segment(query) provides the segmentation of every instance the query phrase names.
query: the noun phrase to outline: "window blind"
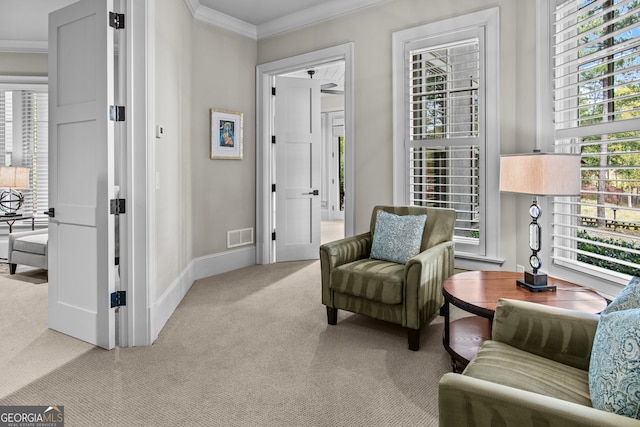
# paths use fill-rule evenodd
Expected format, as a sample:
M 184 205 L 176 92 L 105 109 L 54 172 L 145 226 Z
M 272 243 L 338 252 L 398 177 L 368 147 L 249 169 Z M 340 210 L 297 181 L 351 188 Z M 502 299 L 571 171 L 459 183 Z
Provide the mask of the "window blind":
M 410 85 L 410 110 L 411 114 L 410 133 L 412 140 L 461 138 L 478 136 L 478 89 L 480 60 L 479 59 L 479 41 L 477 39 L 440 47 L 416 50 L 410 53 L 410 68 L 411 72 Z
M 30 180 L 30 188 L 24 191 L 25 201 L 23 211 L 38 217 L 44 217 L 43 212 L 48 209 L 48 94 L 41 92 L 22 91 L 23 115 L 23 128 L 29 131 L 22 134 L 22 166 L 29 167 L 31 171 Z
M 414 205 L 456 209 L 457 214 L 454 235 L 458 237 L 469 239 L 479 239 L 479 233 L 479 146 L 461 146 L 459 147 L 417 147 L 411 149 L 410 164 L 410 199 Z
M 554 62 L 554 89 L 555 151 L 580 153 L 582 157 L 581 179 L 582 189 L 580 198 L 555 198 L 553 222 L 553 258 L 556 263 L 601 273 L 625 276 L 640 275 L 640 6 L 636 1 L 622 0 L 601 0 L 579 1 L 572 0 L 559 4 L 555 11 Z
M 24 166 L 30 169 L 29 189 L 21 189 L 24 196 L 24 203 L 21 211 L 26 215 L 32 215 L 44 219 L 48 218 L 42 212 L 48 208 L 48 94 L 44 92 L 39 92 L 27 90 L 0 91 L 0 164 L 7 166 Z
M 480 234 L 480 139 L 479 135 L 480 45 L 478 38 L 474 38 L 445 45 L 418 49 L 409 52 L 409 134 L 410 138 L 409 161 L 409 201 L 414 205 L 453 208 L 457 213 L 455 236 L 471 244 L 477 244 Z

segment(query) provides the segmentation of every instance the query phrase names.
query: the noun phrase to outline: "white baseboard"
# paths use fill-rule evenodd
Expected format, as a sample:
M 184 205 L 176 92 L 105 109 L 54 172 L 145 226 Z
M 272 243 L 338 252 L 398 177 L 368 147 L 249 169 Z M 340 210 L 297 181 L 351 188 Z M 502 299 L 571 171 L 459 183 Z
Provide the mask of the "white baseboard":
M 256 257 L 256 249 L 254 245 L 248 247 L 211 255 L 200 257 L 193 260 L 188 265 L 151 307 L 150 311 L 152 324 L 152 342 L 156 340 L 160 332 L 188 291 L 195 281 L 207 277 L 250 266 L 255 265 Z
M 197 258 L 192 261 L 193 271 L 193 278 L 196 280 L 257 264 L 256 263 L 256 248 L 254 245 L 232 250 L 217 254 L 209 255 Z

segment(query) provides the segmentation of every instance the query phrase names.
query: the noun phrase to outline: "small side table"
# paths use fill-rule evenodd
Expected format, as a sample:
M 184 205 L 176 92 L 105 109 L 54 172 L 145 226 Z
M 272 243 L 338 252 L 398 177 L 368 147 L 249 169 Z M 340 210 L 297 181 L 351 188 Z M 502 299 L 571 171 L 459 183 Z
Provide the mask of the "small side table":
M 516 279 L 522 279 L 522 273 L 499 271 L 470 271 L 456 274 L 446 279 L 443 285 L 445 327 L 443 339 L 443 345 L 451 356 L 453 372 L 462 371 L 474 356 L 484 341 L 490 339 L 493 316 L 499 299 L 505 298 L 532 302 L 584 312 L 599 313 L 607 307 L 607 300 L 592 290 L 570 282 L 549 277 L 548 281 L 550 285 L 555 285 L 558 289 L 553 292 L 531 292 L 516 285 Z M 450 322 L 450 304 L 475 315 Z
M 4 222 L 8 224 L 9 226 L 9 233 L 13 232 L 12 231 L 13 226 L 16 221 L 23 220 L 31 220 L 31 229 L 34 230 L 35 228 L 35 219 L 33 216 L 15 215 L 0 215 L 0 222 Z

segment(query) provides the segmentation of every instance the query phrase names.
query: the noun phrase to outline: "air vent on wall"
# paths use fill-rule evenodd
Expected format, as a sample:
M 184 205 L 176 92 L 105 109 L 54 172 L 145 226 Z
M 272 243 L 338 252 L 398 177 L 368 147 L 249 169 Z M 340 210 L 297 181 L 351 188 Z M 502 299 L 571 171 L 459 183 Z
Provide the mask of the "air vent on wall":
M 249 244 L 253 244 L 254 241 L 253 228 L 245 228 L 247 229 L 232 230 L 227 232 L 227 248 L 231 248 L 235 247 Z

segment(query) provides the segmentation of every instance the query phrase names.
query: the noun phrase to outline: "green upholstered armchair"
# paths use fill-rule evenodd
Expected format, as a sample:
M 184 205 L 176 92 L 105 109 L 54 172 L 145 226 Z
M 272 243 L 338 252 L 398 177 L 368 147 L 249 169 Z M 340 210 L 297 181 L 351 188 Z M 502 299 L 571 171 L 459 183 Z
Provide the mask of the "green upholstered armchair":
M 373 210 L 369 232 L 325 244 L 320 247 L 320 255 L 322 279 L 322 303 L 327 307 L 328 324 L 336 325 L 338 309 L 361 314 L 404 326 L 408 333 L 409 348 L 415 351 L 419 349 L 420 328 L 434 319 L 443 304 L 442 282 L 453 274 L 454 256 L 453 236 L 456 214 L 452 209 L 411 206 L 376 206 Z M 378 209 L 397 215 L 427 215 L 420 245 L 420 253 L 402 264 L 370 258 Z
M 440 427 L 454 427 L 472 425 L 477 427 L 502 426 L 532 427 L 537 426 L 560 427 L 575 427 L 582 426 L 605 427 L 640 426 L 640 420 L 592 408 L 589 390 L 589 367 L 592 347 L 598 324 L 599 316 L 530 302 L 500 299 L 495 313 L 492 330 L 492 340 L 485 342 L 462 374 L 448 373 L 441 378 L 439 386 L 439 409 Z

